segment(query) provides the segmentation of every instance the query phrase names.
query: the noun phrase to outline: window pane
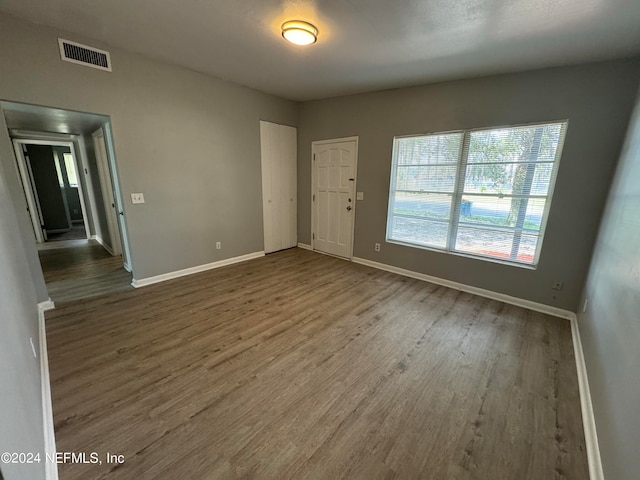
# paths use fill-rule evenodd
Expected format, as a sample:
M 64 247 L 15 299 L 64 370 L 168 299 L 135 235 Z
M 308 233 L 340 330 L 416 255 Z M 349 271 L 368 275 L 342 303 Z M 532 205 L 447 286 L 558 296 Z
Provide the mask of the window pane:
M 397 170 L 396 185 L 396 190 L 423 191 L 448 192 L 453 192 L 455 181 L 457 166 L 398 166 Z
M 64 187 L 64 180 L 61 169 L 60 164 L 60 160 L 57 154 L 56 156 L 55 154 L 54 158 L 57 175 L 59 182 L 60 187 Z
M 63 154 L 66 171 L 70 186 L 77 186 L 78 184 L 77 176 L 75 166 L 73 159 L 73 155 L 68 153 Z
M 553 162 L 556 158 L 556 152 L 560 141 L 563 123 L 553 124 L 504 128 L 488 130 L 474 131 L 470 133 L 470 138 L 468 163 L 477 163 L 498 162 L 502 163 L 519 162 L 535 162 L 542 161 Z
M 463 133 L 446 134 L 410 137 L 395 139 L 395 152 L 397 165 L 425 165 L 449 163 L 456 164 L 458 163 L 461 148 L 463 139 Z
M 529 199 L 527 206 L 524 224 L 524 228 L 532 230 L 539 231 L 541 227 L 545 209 L 546 201 L 545 199 Z
M 437 194 L 411 193 L 397 192 L 393 204 L 393 215 L 405 215 L 437 219 L 448 220 L 450 216 L 451 205 L 452 201 L 452 195 L 446 194 Z
M 519 246 L 517 254 L 517 261 L 525 263 L 532 264 L 535 262 L 535 258 L 538 240 L 539 240 L 539 235 L 520 235 Z
M 438 222 L 412 218 L 398 217 L 393 218 L 391 224 L 391 231 L 389 235 L 389 239 L 425 246 L 429 246 L 441 248 L 445 248 L 447 243 L 448 229 L 448 222 Z
M 457 235 L 455 249 L 459 251 L 469 253 L 500 259 L 517 262 L 530 264 L 534 264 L 537 243 L 538 239 L 538 235 L 519 235 L 511 232 L 459 226 Z M 514 245 L 516 251 L 512 252 Z
M 487 164 L 476 164 L 467 164 L 464 188 L 464 193 L 473 193 L 503 195 L 547 195 L 553 170 L 553 164 L 517 163 Z
M 488 196 L 464 195 L 462 199 L 459 221 L 462 224 L 474 224 L 488 226 L 495 226 L 507 228 L 514 228 L 518 226 L 518 219 L 521 214 L 523 215 L 520 227 L 526 229 L 539 231 L 544 211 L 545 199 L 527 199 L 508 197 L 503 198 Z

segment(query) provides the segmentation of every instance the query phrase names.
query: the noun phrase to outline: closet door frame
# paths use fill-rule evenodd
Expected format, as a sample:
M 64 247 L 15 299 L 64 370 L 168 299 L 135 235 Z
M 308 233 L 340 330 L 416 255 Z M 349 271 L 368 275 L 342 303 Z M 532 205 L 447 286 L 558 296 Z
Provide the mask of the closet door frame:
M 265 252 L 269 253 L 296 246 L 297 240 L 297 128 L 260 120 L 260 129 L 262 182 L 264 247 Z

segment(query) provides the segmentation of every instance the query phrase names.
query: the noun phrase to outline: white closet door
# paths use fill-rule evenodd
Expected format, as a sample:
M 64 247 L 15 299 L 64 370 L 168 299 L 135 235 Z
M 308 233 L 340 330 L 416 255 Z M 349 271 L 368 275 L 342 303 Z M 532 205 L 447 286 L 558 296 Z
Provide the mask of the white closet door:
M 263 204 L 263 220 L 264 230 L 265 252 L 270 252 L 275 251 L 272 241 L 272 235 L 273 225 L 271 220 L 272 216 L 272 204 L 271 197 L 272 193 L 271 182 L 272 170 L 271 165 L 272 161 L 271 150 L 271 136 L 272 124 L 260 121 L 261 150 L 262 180 Z
M 297 149 L 297 132 L 296 128 L 260 121 L 263 200 L 263 212 L 265 243 L 265 252 L 269 253 L 297 245 L 297 179 L 296 175 Z

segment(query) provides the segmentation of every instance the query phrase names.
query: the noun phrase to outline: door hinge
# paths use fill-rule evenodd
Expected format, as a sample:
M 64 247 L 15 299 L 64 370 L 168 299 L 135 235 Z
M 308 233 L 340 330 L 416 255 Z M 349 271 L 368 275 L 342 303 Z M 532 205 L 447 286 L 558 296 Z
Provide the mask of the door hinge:
M 312 239 L 315 240 L 315 233 L 312 234 Z
M 316 159 L 316 155 L 317 154 L 313 153 L 313 158 L 314 162 Z
M 315 194 L 313 194 L 312 197 L 312 201 L 315 201 Z

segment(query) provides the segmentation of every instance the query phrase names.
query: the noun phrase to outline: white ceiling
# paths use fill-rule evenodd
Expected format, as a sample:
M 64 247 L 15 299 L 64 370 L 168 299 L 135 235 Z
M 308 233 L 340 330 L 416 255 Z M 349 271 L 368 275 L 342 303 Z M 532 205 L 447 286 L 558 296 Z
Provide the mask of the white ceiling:
M 305 100 L 475 76 L 634 55 L 640 53 L 640 0 L 249 0 L 120 0 L 98 1 L 76 0 L 0 0 L 0 11 L 99 40 L 104 43 L 145 54 L 289 99 Z M 308 47 L 297 47 L 286 43 L 280 36 L 280 24 L 289 19 L 306 20 L 316 25 L 320 30 L 318 43 Z

